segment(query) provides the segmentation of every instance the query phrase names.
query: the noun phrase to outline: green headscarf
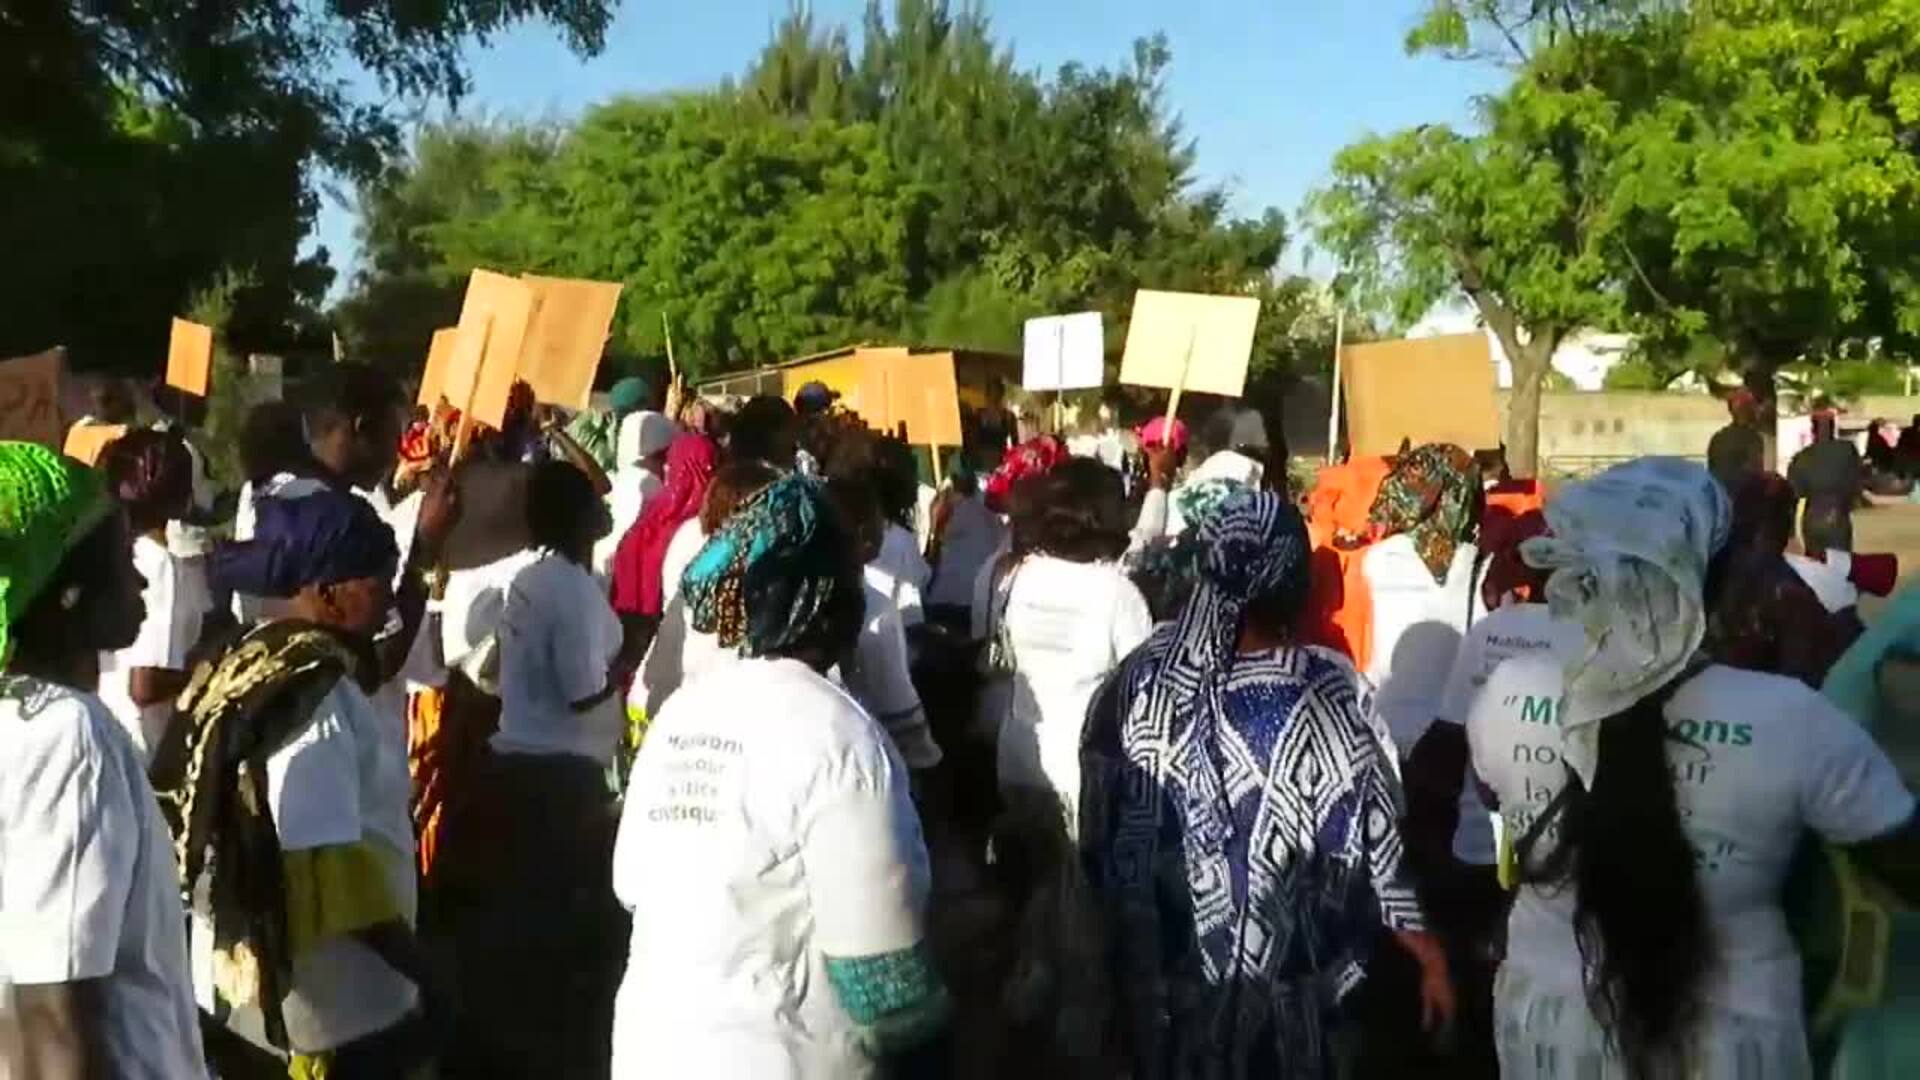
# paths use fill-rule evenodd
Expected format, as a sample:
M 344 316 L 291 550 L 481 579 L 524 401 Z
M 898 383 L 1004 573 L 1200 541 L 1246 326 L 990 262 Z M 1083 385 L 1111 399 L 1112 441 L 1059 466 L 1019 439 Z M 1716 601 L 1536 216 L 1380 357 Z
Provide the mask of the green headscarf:
M 24 614 L 55 576 L 67 552 L 105 517 L 111 506 L 99 475 L 77 462 L 34 443 L 0 441 L 0 664 L 11 655 L 11 625 Z
M 611 411 L 617 418 L 638 410 L 644 406 L 650 396 L 650 388 L 645 380 L 636 376 L 629 376 L 618 381 L 610 388 L 608 397 Z

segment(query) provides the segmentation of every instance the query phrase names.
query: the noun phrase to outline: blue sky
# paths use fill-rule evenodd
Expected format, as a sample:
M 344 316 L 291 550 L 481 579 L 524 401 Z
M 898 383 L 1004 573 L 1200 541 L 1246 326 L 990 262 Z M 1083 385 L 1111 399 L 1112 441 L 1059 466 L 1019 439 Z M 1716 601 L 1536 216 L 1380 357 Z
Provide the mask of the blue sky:
M 1100 67 L 1129 61 L 1133 40 L 1163 31 L 1172 49 L 1167 98 L 1196 143 L 1199 180 L 1228 185 L 1239 209 L 1250 214 L 1275 205 L 1295 221 L 1303 196 L 1325 179 L 1333 153 L 1358 136 L 1414 124 L 1465 121 L 1471 96 L 1497 88 L 1499 73 L 1487 67 L 1405 56 L 1401 40 L 1425 0 L 987 0 L 997 39 L 1010 45 L 1020 66 L 1051 70 L 1069 61 Z M 469 51 L 475 90 L 460 106 L 464 114 L 561 118 L 614 95 L 701 87 L 745 69 L 789 6 L 788 0 L 624 0 L 602 54 L 585 62 L 572 55 L 550 29 L 532 23 Z M 329 249 L 342 286 L 353 270 L 353 209 L 327 200 L 315 239 Z M 865 0 L 814 0 L 816 21 L 857 26 Z M 1288 262 L 1301 267 L 1301 242 L 1295 241 Z

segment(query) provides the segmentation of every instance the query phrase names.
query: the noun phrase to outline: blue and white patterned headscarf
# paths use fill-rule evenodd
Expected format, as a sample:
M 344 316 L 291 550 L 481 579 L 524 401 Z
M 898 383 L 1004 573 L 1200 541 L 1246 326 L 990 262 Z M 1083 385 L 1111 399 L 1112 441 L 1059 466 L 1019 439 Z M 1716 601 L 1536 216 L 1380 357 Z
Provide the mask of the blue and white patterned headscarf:
M 1179 615 L 1169 646 L 1156 665 L 1146 705 L 1149 716 L 1167 718 L 1190 785 L 1184 815 L 1190 831 L 1188 849 L 1193 856 L 1217 847 L 1231 832 L 1230 809 L 1220 764 L 1209 755 L 1215 729 L 1228 721 L 1222 690 L 1235 656 L 1246 609 L 1252 601 L 1290 583 L 1304 591 L 1310 564 L 1310 545 L 1306 526 L 1297 509 L 1280 493 L 1241 491 L 1233 494 L 1202 522 L 1198 538 L 1202 549 L 1199 585 Z
M 1625 709 L 1680 675 L 1700 648 L 1706 629 L 1704 589 L 1709 562 L 1727 539 L 1732 515 L 1728 496 L 1704 466 L 1684 459 L 1649 457 L 1617 466 L 1560 492 L 1544 508 L 1551 535 L 1524 542 L 1521 557 L 1535 568 L 1554 571 L 1545 592 L 1554 617 L 1583 627 L 1588 648 L 1568 666 L 1561 717 L 1565 761 L 1589 788 L 1594 783 L 1599 721 Z

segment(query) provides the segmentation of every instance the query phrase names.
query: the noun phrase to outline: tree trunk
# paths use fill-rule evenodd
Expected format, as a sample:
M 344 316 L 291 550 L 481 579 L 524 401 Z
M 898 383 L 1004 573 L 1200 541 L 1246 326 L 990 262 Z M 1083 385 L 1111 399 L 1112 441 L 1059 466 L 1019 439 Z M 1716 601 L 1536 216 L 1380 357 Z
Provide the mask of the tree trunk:
M 1517 478 L 1534 478 L 1539 472 L 1539 415 L 1541 395 L 1554 352 L 1565 335 L 1563 328 L 1546 326 L 1529 327 L 1525 343 L 1521 341 L 1522 327 L 1515 312 L 1486 289 L 1477 288 L 1463 278 L 1463 285 L 1488 328 L 1494 333 L 1509 360 L 1512 382 L 1504 447 L 1509 470 Z
M 1512 374 L 1505 445 L 1508 466 L 1516 478 L 1534 478 L 1539 473 L 1539 432 L 1541 400 L 1546 375 L 1549 370 L 1553 348 L 1542 334 L 1542 340 L 1531 341 L 1522 347 L 1507 346 Z
M 1763 468 L 1779 472 L 1783 464 L 1779 460 L 1779 449 L 1777 439 L 1777 421 L 1779 416 L 1776 380 L 1779 363 L 1761 355 L 1752 355 L 1741 365 L 1743 386 L 1757 399 L 1759 407 L 1759 425 L 1763 440 Z

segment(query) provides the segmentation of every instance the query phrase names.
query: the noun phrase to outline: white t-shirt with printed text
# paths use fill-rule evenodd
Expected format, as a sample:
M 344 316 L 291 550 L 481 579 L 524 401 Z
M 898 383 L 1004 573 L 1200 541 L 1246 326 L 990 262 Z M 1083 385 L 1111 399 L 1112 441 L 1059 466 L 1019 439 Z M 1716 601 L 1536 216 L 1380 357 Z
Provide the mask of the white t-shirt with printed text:
M 1799 958 L 1780 907 L 1781 886 L 1802 833 L 1810 829 L 1834 844 L 1855 844 L 1886 834 L 1911 818 L 1916 803 L 1894 766 L 1868 733 L 1814 691 L 1795 680 L 1715 665 L 1677 689 L 1665 710 L 1670 732 L 1668 759 L 1718 955 L 1720 968 L 1708 982 L 1707 999 L 1714 1012 L 1797 1026 L 1802 1014 Z M 1510 660 L 1493 671 L 1466 717 L 1475 770 L 1497 795 L 1505 827 L 1517 844 L 1567 780 L 1555 727 L 1564 686 L 1563 657 L 1539 652 Z M 1516 895 L 1510 920 L 1506 963 L 1517 967 L 1531 987 L 1582 1001 L 1582 958 L 1573 930 L 1574 894 L 1524 885 Z M 1540 843 L 1553 841 L 1551 826 Z
M 634 914 L 627 970 L 615 1002 L 613 1077 L 696 1076 L 717 1080 L 858 1080 L 875 1075 L 875 1064 L 857 1044 L 854 1024 L 828 984 L 826 956 L 874 957 L 922 942 L 929 880 L 926 854 L 904 763 L 881 730 L 842 689 L 795 660 L 742 660 L 689 682 L 662 707 L 637 758 L 613 857 L 614 892 Z
M 183 917 L 171 838 L 146 776 L 144 759 L 115 718 L 94 696 L 26 677 L 0 675 L 0 1027 L 17 1008 L 16 987 L 98 981 L 99 1033 L 106 1052 L 108 1074 L 118 1080 L 174 1080 L 206 1076 L 183 930 Z
M 1582 632 L 1579 626 L 1554 619 L 1545 604 L 1514 604 L 1485 615 L 1467 629 L 1447 683 L 1436 721 L 1464 727 L 1474 705 L 1492 672 L 1507 660 L 1517 656 L 1540 654 L 1563 656 L 1582 647 Z M 1470 760 L 1459 803 L 1459 819 L 1453 843 L 1453 855 L 1465 863 L 1482 866 L 1495 865 L 1499 855 L 1491 815 L 1481 795 Z

